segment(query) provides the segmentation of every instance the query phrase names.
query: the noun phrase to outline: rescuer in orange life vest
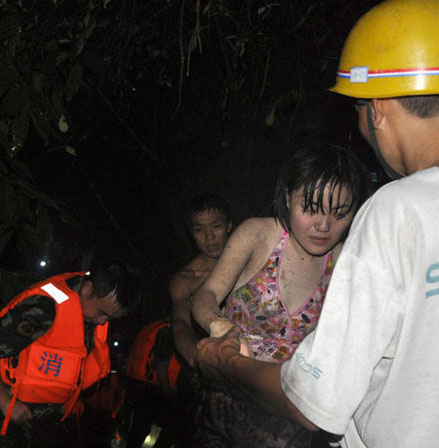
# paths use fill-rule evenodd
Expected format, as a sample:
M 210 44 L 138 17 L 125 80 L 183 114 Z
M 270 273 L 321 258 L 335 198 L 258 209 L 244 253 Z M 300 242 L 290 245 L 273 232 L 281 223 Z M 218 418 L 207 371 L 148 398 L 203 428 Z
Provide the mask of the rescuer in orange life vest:
M 175 347 L 173 343 L 169 316 L 160 319 L 142 327 L 138 333 L 131 347 L 127 360 L 126 375 L 128 379 L 127 397 L 132 409 L 131 425 L 128 431 L 127 448 L 140 448 L 146 436 L 151 431 L 152 423 L 161 428 L 160 439 L 155 446 L 173 446 L 179 437 L 176 419 L 174 417 L 179 414 L 177 393 L 180 385 L 179 376 L 183 369 L 188 369 L 187 365 L 182 366 L 176 355 Z
M 151 384 L 162 389 L 167 394 L 174 392 L 176 389 L 178 376 L 181 369 L 181 365 L 174 354 L 170 354 L 170 360 L 163 365 L 155 362 L 154 349 L 158 333 L 165 328 L 170 328 L 170 323 L 165 320 L 158 320 L 149 325 L 142 328 L 138 334 L 131 348 L 127 363 L 126 374 L 128 377 Z
M 90 273 L 80 272 L 60 274 L 33 285 L 15 297 L 0 312 L 0 409 L 4 416 L 0 445 L 9 444 L 13 440 L 21 446 L 75 446 L 75 434 L 70 431 L 73 419 L 66 419 L 71 413 L 80 410 L 80 393 L 110 372 L 109 348 L 107 343 L 108 321 L 125 315 L 136 307 L 140 298 L 139 282 L 122 263 L 101 263 L 92 268 Z

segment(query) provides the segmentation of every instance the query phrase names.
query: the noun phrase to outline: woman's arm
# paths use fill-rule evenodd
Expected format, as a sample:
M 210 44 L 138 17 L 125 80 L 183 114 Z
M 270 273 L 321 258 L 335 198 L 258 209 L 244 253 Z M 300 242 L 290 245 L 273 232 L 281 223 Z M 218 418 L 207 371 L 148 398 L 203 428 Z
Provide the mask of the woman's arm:
M 251 219 L 241 224 L 235 231 L 230 238 L 217 264 L 204 284 L 192 297 L 192 312 L 195 319 L 203 329 L 205 329 L 212 336 L 220 336 L 228 331 L 234 325 L 225 318 L 220 310 L 219 305 L 225 299 L 227 295 L 235 286 L 241 274 L 249 263 L 253 254 L 253 249 L 257 241 L 260 225 L 257 223 L 261 220 Z

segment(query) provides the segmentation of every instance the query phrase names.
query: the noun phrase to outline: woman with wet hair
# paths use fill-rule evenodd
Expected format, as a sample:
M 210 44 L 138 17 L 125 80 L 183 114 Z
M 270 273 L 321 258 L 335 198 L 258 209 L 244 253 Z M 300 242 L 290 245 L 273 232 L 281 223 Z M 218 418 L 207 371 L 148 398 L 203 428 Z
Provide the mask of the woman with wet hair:
M 198 323 L 213 337 L 220 337 L 236 325 L 241 331 L 242 353 L 263 361 L 281 363 L 290 358 L 300 343 L 316 326 L 332 272 L 353 216 L 370 192 L 367 170 L 352 153 L 331 145 L 317 145 L 296 152 L 284 167 L 279 177 L 276 187 L 273 218 L 252 218 L 241 224 L 232 235 L 221 257 L 210 276 L 193 298 L 193 314 Z M 233 391 L 225 391 L 212 385 L 201 414 L 199 441 L 200 446 L 259 447 L 307 447 L 312 445 L 312 433 L 288 420 L 267 413 Z M 226 299 L 224 306 L 220 311 L 220 305 Z

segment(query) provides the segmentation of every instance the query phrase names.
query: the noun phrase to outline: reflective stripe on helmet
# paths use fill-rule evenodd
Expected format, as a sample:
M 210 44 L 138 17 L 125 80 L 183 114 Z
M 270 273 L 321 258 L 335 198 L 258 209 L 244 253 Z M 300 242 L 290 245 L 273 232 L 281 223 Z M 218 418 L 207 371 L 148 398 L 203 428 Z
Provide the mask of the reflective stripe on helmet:
M 364 67 L 352 67 L 350 71 L 338 71 L 337 76 L 341 78 L 346 78 L 351 80 L 351 82 L 367 82 L 369 78 L 386 78 L 390 77 L 413 76 L 418 76 L 422 75 L 429 76 L 439 76 L 439 67 L 432 68 L 414 69 L 406 69 L 384 70 L 380 70 L 370 71 L 365 67 L 366 70 L 357 70 Z M 363 75 L 364 71 L 366 76 L 366 81 L 357 81 L 356 79 Z

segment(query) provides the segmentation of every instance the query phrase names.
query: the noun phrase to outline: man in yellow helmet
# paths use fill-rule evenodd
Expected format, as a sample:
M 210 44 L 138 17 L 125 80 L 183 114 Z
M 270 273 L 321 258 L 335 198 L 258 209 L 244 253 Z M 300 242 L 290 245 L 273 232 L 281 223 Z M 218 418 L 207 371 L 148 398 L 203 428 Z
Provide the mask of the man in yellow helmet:
M 207 339 L 200 344 L 198 362 L 205 374 L 214 377 L 225 377 L 249 393 L 250 398 L 274 412 L 297 420 L 310 429 L 320 429 L 339 436 L 341 447 L 417 448 L 438 446 L 439 439 L 439 236 L 439 0 L 387 0 L 372 9 L 357 22 L 346 41 L 333 91 L 356 99 L 360 131 L 371 145 L 390 176 L 397 179 L 378 190 L 358 212 L 334 272 L 317 329 L 302 342 L 292 359 L 281 366 L 261 363 L 238 354 L 239 348 L 236 330 L 221 340 Z

